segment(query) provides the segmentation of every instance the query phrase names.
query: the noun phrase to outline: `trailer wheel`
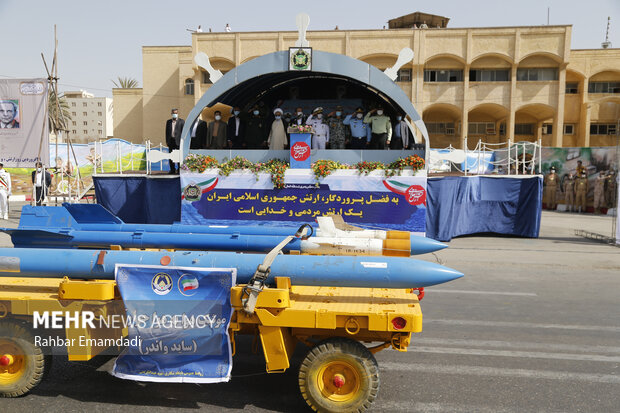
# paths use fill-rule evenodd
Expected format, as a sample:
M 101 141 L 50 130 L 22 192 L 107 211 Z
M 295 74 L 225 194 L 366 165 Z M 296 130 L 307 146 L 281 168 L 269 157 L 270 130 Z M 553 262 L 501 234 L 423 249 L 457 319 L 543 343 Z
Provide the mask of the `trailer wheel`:
M 365 346 L 354 340 L 342 338 L 331 338 L 318 344 L 308 352 L 299 369 L 299 385 L 302 396 L 313 410 L 323 412 L 362 412 L 368 409 L 376 397 L 378 392 L 380 383 L 378 365 L 373 355 Z
M 34 344 L 34 338 L 30 331 L 18 322 L 8 321 L 4 322 L 0 322 L 0 397 L 17 397 L 26 394 L 40 382 L 44 374 L 45 366 L 45 358 L 40 347 Z

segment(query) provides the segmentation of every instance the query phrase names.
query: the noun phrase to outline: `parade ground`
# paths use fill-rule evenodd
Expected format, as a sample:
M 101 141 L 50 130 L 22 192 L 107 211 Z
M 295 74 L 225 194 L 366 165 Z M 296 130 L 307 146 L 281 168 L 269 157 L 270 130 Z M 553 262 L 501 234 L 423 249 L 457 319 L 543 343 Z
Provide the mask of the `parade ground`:
M 611 217 L 544 211 L 539 239 L 513 238 L 485 235 L 454 238 L 447 249 L 421 259 L 434 260 L 464 273 L 465 277 L 456 281 L 427 289 L 422 304 L 425 331 L 415 335 L 407 353 L 386 350 L 377 354 L 381 375 L 381 388 L 371 411 L 444 412 L 616 412 L 620 403 L 620 319 L 618 315 L 618 290 L 620 271 L 620 248 L 577 236 L 575 229 L 611 236 Z M 231 383 L 209 385 L 142 383 L 117 379 L 108 374 L 114 358 L 100 356 L 88 362 L 68 362 L 66 357 L 56 356 L 48 378 L 25 397 L 1 400 L 0 405 L 5 412 L 32 411 L 152 412 L 176 410 L 199 411 L 305 411 L 307 407 L 299 394 L 295 367 L 282 374 L 266 374 L 263 356 L 251 354 L 252 340 L 245 338 L 238 343 Z M 6 226 L 18 226 L 20 205 L 14 204 Z M 1 235 L 1 246 L 12 246 L 7 235 Z M 297 363 L 306 350 L 298 347 Z

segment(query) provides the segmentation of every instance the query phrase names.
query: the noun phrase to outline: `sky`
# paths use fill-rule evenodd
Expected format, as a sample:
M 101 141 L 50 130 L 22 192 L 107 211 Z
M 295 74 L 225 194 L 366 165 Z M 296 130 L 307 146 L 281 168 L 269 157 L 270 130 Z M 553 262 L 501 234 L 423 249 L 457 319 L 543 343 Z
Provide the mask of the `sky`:
M 302 11 L 310 15 L 310 30 L 332 30 L 337 24 L 340 29 L 380 29 L 392 18 L 418 11 L 450 17 L 449 28 L 543 25 L 547 23 L 547 11 L 549 7 L 551 25 L 573 24 L 571 49 L 599 48 L 605 37 L 607 17 L 611 16 L 610 40 L 615 48 L 620 48 L 620 0 L 488 0 L 384 1 L 368 0 L 346 1 L 323 0 L 303 1 L 240 0 L 224 2 L 204 0 L 148 1 L 126 0 L 0 0 L 0 28 L 4 49 L 0 58 L 0 78 L 18 78 L 47 77 L 41 58 L 43 52 L 49 65 L 53 55 L 54 24 L 57 24 L 59 87 L 61 91 L 84 89 L 98 96 L 112 97 L 112 80 L 120 76 L 135 78 L 142 86 L 142 46 L 177 45 L 191 45 L 191 33 L 185 29 L 202 26 L 203 30 L 223 31 L 227 22 L 236 31 L 265 31 L 296 30 L 295 16 Z

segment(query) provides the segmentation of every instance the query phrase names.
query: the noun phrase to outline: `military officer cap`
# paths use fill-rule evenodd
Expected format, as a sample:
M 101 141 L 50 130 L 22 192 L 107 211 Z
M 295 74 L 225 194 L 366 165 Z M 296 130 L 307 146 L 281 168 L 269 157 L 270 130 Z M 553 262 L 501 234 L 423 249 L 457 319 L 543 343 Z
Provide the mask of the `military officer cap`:
M 355 113 L 364 113 L 364 111 L 362 107 L 358 107 L 355 111 Z
M 322 107 L 318 107 L 314 109 L 313 114 L 316 114 L 323 113 L 323 109 Z
M 340 111 L 344 110 L 343 109 L 343 106 L 339 105 L 337 106 L 336 106 L 335 110 Z
M 550 169 L 551 171 L 555 172 L 556 168 L 555 170 L 555 167 L 552 166 Z

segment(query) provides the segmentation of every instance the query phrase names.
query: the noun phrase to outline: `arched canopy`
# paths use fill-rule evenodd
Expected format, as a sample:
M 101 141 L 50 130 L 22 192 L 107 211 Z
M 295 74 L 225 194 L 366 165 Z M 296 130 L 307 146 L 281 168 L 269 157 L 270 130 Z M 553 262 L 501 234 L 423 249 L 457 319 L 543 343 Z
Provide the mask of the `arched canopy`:
M 408 116 L 424 136 L 428 152 L 428 133 L 420 116 L 404 91 L 382 72 L 368 63 L 343 55 L 314 50 L 312 57 L 312 71 L 290 71 L 288 63 L 289 51 L 274 52 L 251 60 L 231 70 L 209 88 L 189 113 L 182 132 L 180 145 L 182 160 L 189 152 L 191 126 L 205 107 L 211 106 L 219 102 L 232 106 L 238 105 L 279 85 L 299 79 L 317 78 L 338 79 L 360 86 L 376 94 L 377 100 L 383 100 L 385 105 Z

